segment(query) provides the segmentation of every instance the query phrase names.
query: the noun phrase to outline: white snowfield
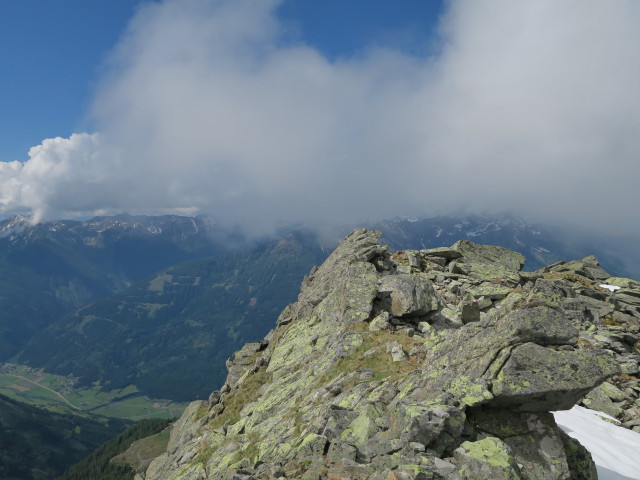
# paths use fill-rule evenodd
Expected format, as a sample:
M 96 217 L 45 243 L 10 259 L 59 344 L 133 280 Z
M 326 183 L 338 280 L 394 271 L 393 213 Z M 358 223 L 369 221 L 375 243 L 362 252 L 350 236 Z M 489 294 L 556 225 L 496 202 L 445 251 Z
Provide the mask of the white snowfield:
M 599 480 L 640 480 L 640 434 L 602 420 L 598 415 L 610 418 L 608 415 L 578 406 L 574 406 L 571 410 L 553 412 L 557 423 L 567 434 L 576 439 L 589 450 L 597 467 Z

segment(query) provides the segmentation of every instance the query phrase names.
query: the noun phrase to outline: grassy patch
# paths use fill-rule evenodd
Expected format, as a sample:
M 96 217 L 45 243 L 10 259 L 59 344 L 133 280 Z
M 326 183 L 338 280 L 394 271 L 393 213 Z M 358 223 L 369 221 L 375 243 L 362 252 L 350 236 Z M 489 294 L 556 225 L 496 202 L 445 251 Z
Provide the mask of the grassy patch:
M 97 409 L 93 410 L 94 413 L 107 416 L 130 419 L 136 421 L 143 419 L 158 418 L 170 419 L 179 416 L 186 407 L 186 404 L 182 404 L 165 401 L 154 401 L 142 396 L 136 396 L 123 400 L 109 403 L 104 406 Z
M 419 367 L 424 355 L 418 355 L 408 356 L 404 361 L 394 362 L 390 353 L 386 352 L 387 344 L 394 341 L 400 343 L 406 355 L 413 347 L 424 345 L 424 339 L 419 337 L 410 337 L 404 334 L 386 331 L 368 332 L 368 323 L 363 322 L 354 325 L 350 328 L 361 333 L 364 340 L 351 354 L 344 358 L 339 359 L 330 369 L 317 380 L 317 386 L 329 384 L 336 376 L 342 373 L 350 373 L 360 370 L 373 370 L 373 377 L 365 381 L 368 382 L 378 381 L 393 376 L 399 376 L 407 372 L 412 371 Z M 364 383 L 365 379 L 354 383 L 351 387 L 358 383 Z M 375 353 L 369 353 L 374 349 Z
M 214 429 L 227 425 L 231 425 L 237 422 L 240 418 L 239 414 L 243 407 L 249 402 L 254 400 L 258 389 L 264 384 L 270 382 L 270 374 L 267 373 L 266 367 L 262 367 L 255 373 L 246 377 L 243 383 L 233 390 L 228 394 L 224 396 L 224 411 L 209 422 L 209 426 Z
M 602 322 L 604 325 L 613 326 L 624 326 L 624 324 L 614 320 L 612 314 L 609 314 L 602 317 Z
M 587 279 L 587 278 L 577 274 L 564 272 L 559 272 L 551 271 L 543 274 L 543 278 L 551 280 L 567 280 L 573 283 L 578 283 L 585 287 L 592 288 L 594 284 Z
M 130 467 L 137 472 L 144 472 L 153 459 L 165 452 L 167 446 L 169 441 L 170 433 L 170 428 L 167 428 L 161 432 L 151 436 L 137 440 L 131 444 L 127 450 L 111 459 L 111 463 Z

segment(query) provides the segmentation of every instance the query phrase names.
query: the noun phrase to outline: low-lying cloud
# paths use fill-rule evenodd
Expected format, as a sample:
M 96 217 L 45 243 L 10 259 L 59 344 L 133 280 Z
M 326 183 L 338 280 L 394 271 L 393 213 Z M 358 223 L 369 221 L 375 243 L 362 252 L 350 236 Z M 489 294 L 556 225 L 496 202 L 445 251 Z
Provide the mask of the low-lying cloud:
M 403 215 L 510 210 L 537 219 L 609 226 L 637 225 L 640 190 L 635 186 L 640 174 L 640 97 L 637 90 L 640 77 L 640 2 L 585 0 L 518 2 L 499 0 L 450 2 L 441 21 L 442 48 L 433 58 L 415 57 L 391 49 L 371 48 L 366 55 L 330 61 L 312 47 L 293 42 L 277 16 L 277 0 L 169 0 L 140 9 L 111 57 L 92 109 L 100 133 L 50 139 L 31 149 L 27 162 L 0 163 L 0 212 L 30 212 L 36 220 L 122 211 L 142 213 L 209 213 L 220 219 L 263 232 L 282 222 L 331 223 Z

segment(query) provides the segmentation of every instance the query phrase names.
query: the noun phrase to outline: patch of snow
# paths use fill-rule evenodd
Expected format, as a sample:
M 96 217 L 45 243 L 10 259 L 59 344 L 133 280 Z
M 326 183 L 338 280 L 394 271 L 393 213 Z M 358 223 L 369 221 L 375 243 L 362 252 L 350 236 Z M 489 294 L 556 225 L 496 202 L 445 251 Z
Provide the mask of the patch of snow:
M 640 434 L 605 421 L 601 417 L 611 417 L 603 413 L 575 405 L 571 410 L 553 412 L 556 422 L 567 434 L 576 439 L 590 452 L 597 467 L 599 480 L 640 480 Z
M 539 252 L 546 253 L 550 253 L 550 250 L 547 249 L 542 247 L 535 247 L 535 250 Z
M 443 229 L 439 226 L 437 226 L 436 229 L 436 238 L 439 238 L 443 231 Z
M 612 292 L 613 292 L 621 288 L 621 287 L 613 285 L 605 284 L 602 284 L 598 285 L 602 288 L 604 288 L 609 290 Z
M 492 222 L 482 226 L 480 226 L 473 230 L 466 231 L 466 235 L 469 237 L 475 237 L 487 232 L 488 231 L 498 231 L 502 229 L 500 225 L 494 222 Z

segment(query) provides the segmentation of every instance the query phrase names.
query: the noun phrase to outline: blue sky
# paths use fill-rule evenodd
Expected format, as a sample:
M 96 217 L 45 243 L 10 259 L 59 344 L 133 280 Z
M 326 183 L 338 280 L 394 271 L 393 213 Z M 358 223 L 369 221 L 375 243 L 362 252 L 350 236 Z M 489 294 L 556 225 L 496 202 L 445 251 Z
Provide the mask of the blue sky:
M 0 4 L 0 57 L 4 74 L 0 76 L 0 161 L 27 160 L 27 151 L 46 138 L 58 136 L 67 137 L 74 132 L 93 129 L 89 111 L 96 83 L 100 78 L 102 66 L 111 49 L 115 46 L 140 2 L 133 0 L 2 0 Z M 427 54 L 437 39 L 434 31 L 442 6 L 441 0 L 405 0 L 398 2 L 383 0 L 288 0 L 276 11 L 291 29 L 291 37 L 314 46 L 332 60 L 357 55 L 373 45 L 386 45 L 419 54 Z
M 507 0 L 386 1 L 290 0 L 164 0 L 142 4 L 120 0 L 25 0 L 0 2 L 0 44 L 3 72 L 0 81 L 0 215 L 27 214 L 35 221 L 126 212 L 144 214 L 210 214 L 219 220 L 266 233 L 284 222 L 314 224 L 353 223 L 373 217 L 506 212 L 527 216 L 532 221 L 575 223 L 603 228 L 639 228 L 640 126 L 640 28 L 640 3 L 636 0 L 538 0 L 530 3 Z
M 0 160 L 27 160 L 27 150 L 50 136 L 67 136 L 83 127 L 84 117 L 91 99 L 91 90 L 104 57 L 116 42 L 133 12 L 135 2 L 128 0 L 103 0 L 93 1 L 63 0 L 0 1 L 0 59 L 3 73 L 0 77 Z

